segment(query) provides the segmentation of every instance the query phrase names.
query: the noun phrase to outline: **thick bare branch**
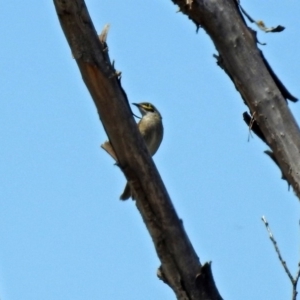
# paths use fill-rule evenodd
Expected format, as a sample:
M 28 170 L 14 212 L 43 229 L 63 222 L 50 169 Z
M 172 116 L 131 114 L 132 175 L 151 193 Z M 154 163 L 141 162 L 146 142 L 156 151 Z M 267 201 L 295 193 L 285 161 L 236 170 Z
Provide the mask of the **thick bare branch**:
M 107 32 L 107 27 L 99 40 L 83 0 L 54 0 L 58 17 L 63 30 L 86 85 L 95 103 L 100 117 L 116 156 L 119 165 L 135 193 L 136 204 L 150 233 L 162 265 L 159 270 L 159 277 L 173 289 L 178 299 L 221 299 L 212 279 L 209 263 L 202 266 L 185 232 L 182 222 L 178 217 L 163 183 L 133 119 L 126 95 L 120 84 L 119 75 L 115 70 L 109 59 L 107 46 L 105 41 Z
M 171 0 L 180 7 L 180 11 L 186 14 L 196 25 L 204 28 L 214 42 L 215 46 L 219 53 L 219 62 L 235 85 L 250 110 L 250 111 L 272 151 L 285 177 L 291 185 L 299 198 L 300 194 L 300 132 L 297 124 L 287 105 L 286 98 L 296 102 L 297 99 L 291 95 L 280 81 L 264 58 L 261 51 L 257 47 L 256 35 L 254 31 L 248 28 L 239 10 L 236 0 L 193 0 L 192 5 L 187 5 L 186 0 Z

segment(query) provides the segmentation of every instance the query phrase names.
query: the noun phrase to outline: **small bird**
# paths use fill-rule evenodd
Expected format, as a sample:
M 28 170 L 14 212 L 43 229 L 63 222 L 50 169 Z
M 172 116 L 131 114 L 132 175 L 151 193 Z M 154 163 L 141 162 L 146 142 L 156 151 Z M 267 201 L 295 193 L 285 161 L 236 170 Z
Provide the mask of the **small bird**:
M 140 132 L 144 140 L 151 155 L 152 156 L 155 154 L 159 147 L 163 138 L 163 127 L 161 114 L 159 112 L 153 104 L 146 102 L 140 103 L 131 103 L 136 106 L 137 106 L 139 110 L 142 115 L 141 119 L 137 125 Z M 132 196 L 129 184 L 127 183 L 125 187 L 124 191 L 120 197 L 121 200 L 127 200 Z
M 155 154 L 159 147 L 163 138 L 163 131 L 162 116 L 153 104 L 146 102 L 140 103 L 131 103 L 136 106 L 137 106 L 142 116 L 141 120 L 137 124 L 139 130 L 152 157 Z M 124 191 L 120 197 L 121 200 L 125 200 L 129 199 L 132 195 L 130 187 L 128 182 L 125 187 Z M 116 156 L 111 153 L 113 150 L 109 142 L 106 142 L 102 147 L 116 159 Z

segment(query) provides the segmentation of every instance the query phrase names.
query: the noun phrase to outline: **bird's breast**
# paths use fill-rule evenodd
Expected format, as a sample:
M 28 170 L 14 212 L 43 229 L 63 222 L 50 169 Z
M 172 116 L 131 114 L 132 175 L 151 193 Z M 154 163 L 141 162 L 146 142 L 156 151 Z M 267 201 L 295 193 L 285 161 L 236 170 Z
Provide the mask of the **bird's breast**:
M 144 139 L 148 149 L 151 155 L 153 156 L 156 152 L 159 147 L 163 137 L 163 127 L 161 118 L 158 116 L 150 114 L 148 114 L 143 117 L 138 125 L 140 131 Z

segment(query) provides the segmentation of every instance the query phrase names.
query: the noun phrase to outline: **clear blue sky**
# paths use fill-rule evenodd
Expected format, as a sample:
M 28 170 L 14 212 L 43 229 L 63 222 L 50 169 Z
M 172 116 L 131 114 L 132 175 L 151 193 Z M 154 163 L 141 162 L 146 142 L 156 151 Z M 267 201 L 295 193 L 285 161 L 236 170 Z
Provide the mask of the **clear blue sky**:
M 90 96 L 85 86 L 59 24 L 52 1 L 3 1 L 1 6 L 0 89 L 2 102 L 0 124 L 1 145 L 0 152 L 0 300 L 65 300 L 128 299 L 159 300 L 174 299 L 173 292 L 155 277 L 159 264 L 152 243 L 133 201 L 121 202 L 117 200 L 125 185 L 124 176 L 109 157 L 100 147 L 106 137 Z M 162 112 L 166 135 L 160 149 L 154 158 L 179 215 L 183 219 L 186 230 L 202 262 L 211 261 L 215 280 L 221 294 L 226 299 L 236 300 L 291 299 L 291 286 L 279 263 L 260 218 L 266 214 L 289 267 L 294 275 L 299 259 L 299 203 L 292 191 L 288 192 L 286 182 L 282 181 L 280 171 L 263 152 L 267 147 L 256 136 L 248 142 L 248 130 L 241 117 L 246 108 L 230 80 L 216 64 L 213 55 L 216 51 L 207 34 L 201 29 L 197 35 L 195 25 L 179 12 L 170 0 L 119 1 L 115 0 L 87 0 L 87 5 L 99 33 L 106 23 L 112 24 L 108 39 L 111 58 L 116 61 L 116 68 L 122 72 L 122 83 L 130 102 L 151 101 Z M 271 65 L 287 87 L 295 96 L 300 97 L 299 15 L 300 4 L 297 0 L 279 1 L 244 0 L 242 5 L 255 19 L 263 19 L 267 26 L 283 25 L 287 29 L 279 34 L 258 33 L 258 39 L 268 44 L 262 48 Z M 300 121 L 300 103 L 288 105 L 296 117 Z

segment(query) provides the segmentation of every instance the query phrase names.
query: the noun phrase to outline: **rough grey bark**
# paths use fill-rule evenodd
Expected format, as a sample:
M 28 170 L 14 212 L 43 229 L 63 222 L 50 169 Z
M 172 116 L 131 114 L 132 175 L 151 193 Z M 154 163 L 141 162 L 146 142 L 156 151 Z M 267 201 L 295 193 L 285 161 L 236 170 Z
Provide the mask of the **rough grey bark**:
M 85 4 L 83 0 L 53 0 L 60 23 L 85 83 L 92 97 L 98 111 L 99 116 L 113 148 L 119 165 L 135 193 L 136 203 L 151 236 L 157 253 L 161 263 L 158 273 L 159 278 L 169 285 L 175 293 L 178 299 L 185 300 L 218 300 L 222 299 L 215 286 L 211 271 L 210 264 L 201 265 L 198 257 L 183 227 L 183 223 L 178 217 L 163 183 L 133 119 L 126 95 L 121 86 L 119 76 L 109 59 L 107 45 L 105 41 L 107 32 L 105 30 L 101 36 L 102 42 L 98 38 Z
M 219 54 L 218 62 L 228 75 L 241 95 L 249 109 L 252 117 L 261 131 L 266 142 L 272 150 L 274 157 L 282 171 L 284 177 L 293 188 L 298 197 L 300 196 L 300 135 L 299 128 L 295 120 L 288 107 L 286 99 L 296 100 L 285 88 L 280 81 L 272 71 L 257 45 L 256 35 L 254 31 L 248 28 L 241 14 L 236 0 L 172 0 L 174 4 L 178 5 L 181 11 L 189 17 L 198 27 L 202 27 L 208 34 L 211 38 Z

